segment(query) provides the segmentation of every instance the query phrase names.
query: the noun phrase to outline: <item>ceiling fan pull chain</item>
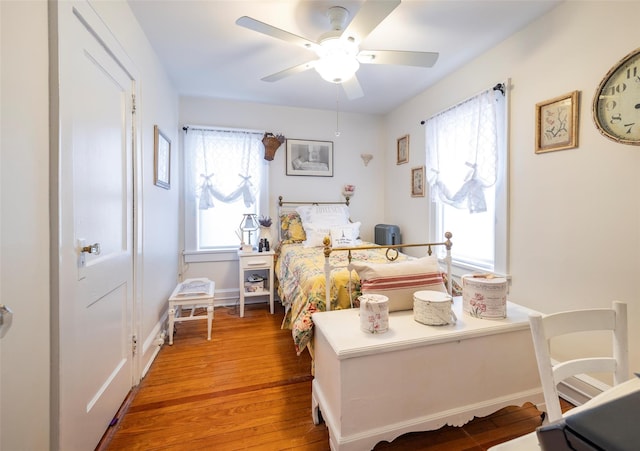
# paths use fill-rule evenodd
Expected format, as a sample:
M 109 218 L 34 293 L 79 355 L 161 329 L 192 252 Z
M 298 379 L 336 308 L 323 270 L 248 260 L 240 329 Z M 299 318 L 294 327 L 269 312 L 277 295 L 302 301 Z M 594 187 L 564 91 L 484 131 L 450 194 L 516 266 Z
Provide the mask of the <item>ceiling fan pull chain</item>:
M 335 84 L 336 88 L 336 127 L 335 136 L 338 137 L 340 136 L 339 119 L 339 84 Z

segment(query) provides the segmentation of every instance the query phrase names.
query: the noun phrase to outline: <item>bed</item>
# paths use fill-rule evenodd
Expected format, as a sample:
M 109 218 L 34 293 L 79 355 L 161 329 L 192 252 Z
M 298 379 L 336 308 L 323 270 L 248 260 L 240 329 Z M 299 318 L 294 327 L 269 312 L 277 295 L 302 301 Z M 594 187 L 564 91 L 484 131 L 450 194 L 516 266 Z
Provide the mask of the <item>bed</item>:
M 291 330 L 296 353 L 301 354 L 307 347 L 313 357 L 313 329 L 312 314 L 318 311 L 337 310 L 359 306 L 358 298 L 362 293 L 373 292 L 387 294 L 390 299 L 390 311 L 412 308 L 412 293 L 422 289 L 432 289 L 451 292 L 452 284 L 450 264 L 451 234 L 447 234 L 445 241 L 437 243 L 409 244 L 390 246 L 381 246 L 359 240 L 360 223 L 351 221 L 348 211 L 349 198 L 341 202 L 286 202 L 279 196 L 278 221 L 279 240 L 275 248 L 276 254 L 275 274 L 277 279 L 277 292 L 285 308 L 285 316 L 281 328 Z M 399 248 L 425 247 L 425 257 L 415 258 L 399 252 Z M 446 251 L 446 271 L 442 270 L 432 250 L 441 245 Z M 391 288 L 387 282 L 392 279 L 399 283 Z

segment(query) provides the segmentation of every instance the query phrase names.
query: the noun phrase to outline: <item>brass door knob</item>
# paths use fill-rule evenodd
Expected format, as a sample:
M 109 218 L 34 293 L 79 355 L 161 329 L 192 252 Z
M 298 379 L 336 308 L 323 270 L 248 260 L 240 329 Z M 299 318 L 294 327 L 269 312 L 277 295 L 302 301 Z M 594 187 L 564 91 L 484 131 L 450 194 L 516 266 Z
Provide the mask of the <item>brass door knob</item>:
M 88 246 L 85 246 L 81 248 L 81 252 L 98 255 L 101 253 L 100 243 L 95 243 Z

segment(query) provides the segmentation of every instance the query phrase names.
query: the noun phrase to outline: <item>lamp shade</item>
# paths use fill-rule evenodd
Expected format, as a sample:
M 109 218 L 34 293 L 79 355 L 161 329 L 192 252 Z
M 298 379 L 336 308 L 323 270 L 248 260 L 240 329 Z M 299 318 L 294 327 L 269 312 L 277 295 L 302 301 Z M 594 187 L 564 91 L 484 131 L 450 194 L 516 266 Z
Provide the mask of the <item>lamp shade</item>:
M 259 225 L 256 214 L 244 214 L 241 222 L 240 227 L 243 231 L 254 231 L 258 229 Z

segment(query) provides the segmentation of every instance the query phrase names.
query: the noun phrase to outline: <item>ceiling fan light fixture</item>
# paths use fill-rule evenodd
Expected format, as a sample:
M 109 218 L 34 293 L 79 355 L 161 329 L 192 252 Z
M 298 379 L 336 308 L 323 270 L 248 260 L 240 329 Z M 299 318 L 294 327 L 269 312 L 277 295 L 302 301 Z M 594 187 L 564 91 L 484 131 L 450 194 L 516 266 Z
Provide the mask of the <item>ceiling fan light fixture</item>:
M 356 58 L 358 51 L 358 47 L 353 42 L 343 41 L 336 37 L 332 37 L 323 40 L 320 44 L 321 48 L 318 52 L 319 59 L 314 66 L 316 70 L 324 80 L 334 83 L 341 83 L 350 79 L 359 68 L 360 64 Z
M 345 55 L 332 55 L 321 59 L 316 62 L 315 67 L 316 70 L 324 80 L 334 83 L 341 83 L 351 79 L 359 67 L 359 62 L 354 57 Z

